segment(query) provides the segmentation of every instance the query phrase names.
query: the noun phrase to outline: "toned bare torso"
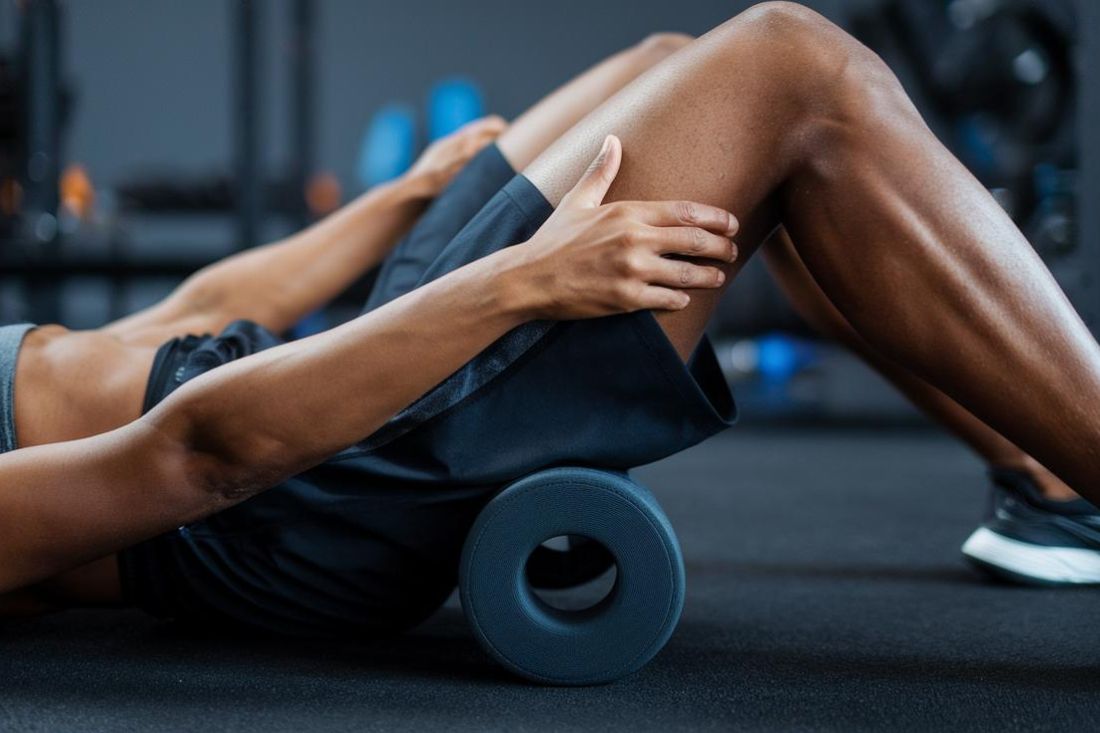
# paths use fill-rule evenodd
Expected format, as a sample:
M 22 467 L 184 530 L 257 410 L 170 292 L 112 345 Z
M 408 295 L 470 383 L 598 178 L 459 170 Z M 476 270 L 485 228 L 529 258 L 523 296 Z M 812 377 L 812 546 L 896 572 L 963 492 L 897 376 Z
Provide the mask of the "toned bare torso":
M 15 419 L 20 448 L 77 439 L 106 432 L 134 420 L 140 415 L 146 382 L 156 350 L 155 346 L 127 344 L 101 331 L 70 331 L 60 326 L 44 326 L 31 331 L 26 337 L 18 359 L 15 382 Z

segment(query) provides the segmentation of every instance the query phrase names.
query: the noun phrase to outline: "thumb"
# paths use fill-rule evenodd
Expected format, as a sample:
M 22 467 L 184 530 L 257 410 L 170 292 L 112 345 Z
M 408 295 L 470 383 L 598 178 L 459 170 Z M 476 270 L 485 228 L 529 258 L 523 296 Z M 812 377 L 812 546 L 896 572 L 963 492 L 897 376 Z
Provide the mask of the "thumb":
M 599 153 L 589 166 L 578 182 L 566 197 L 570 205 L 591 208 L 600 205 L 617 175 L 622 159 L 621 141 L 615 135 L 607 135 Z

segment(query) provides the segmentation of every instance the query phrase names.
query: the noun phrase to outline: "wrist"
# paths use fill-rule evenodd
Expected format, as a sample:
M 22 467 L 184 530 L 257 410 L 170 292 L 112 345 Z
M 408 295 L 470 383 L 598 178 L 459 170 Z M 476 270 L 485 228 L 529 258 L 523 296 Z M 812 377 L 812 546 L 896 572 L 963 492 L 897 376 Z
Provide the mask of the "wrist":
M 436 197 L 436 186 L 427 174 L 416 172 L 415 169 L 411 169 L 393 181 L 385 184 L 393 187 L 403 198 L 410 202 L 424 202 Z
M 407 209 L 418 210 L 425 202 L 410 181 L 400 177 L 395 179 L 374 185 L 342 209 L 339 213 L 347 217 L 373 221 L 381 214 L 403 211 Z
M 516 325 L 540 318 L 545 306 L 542 288 L 538 285 L 527 252 L 528 246 L 525 242 L 501 250 L 483 259 L 488 268 L 489 283 L 487 290 L 493 294 L 492 298 L 504 317 L 513 320 Z

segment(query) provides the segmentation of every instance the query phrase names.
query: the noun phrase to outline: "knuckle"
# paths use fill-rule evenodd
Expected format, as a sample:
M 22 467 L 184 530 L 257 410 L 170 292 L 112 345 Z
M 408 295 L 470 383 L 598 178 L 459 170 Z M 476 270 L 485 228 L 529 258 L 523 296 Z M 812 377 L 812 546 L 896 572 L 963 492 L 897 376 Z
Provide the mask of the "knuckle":
M 636 290 L 627 282 L 623 282 L 616 285 L 613 289 L 613 293 L 616 299 L 619 303 L 626 304 L 633 302 Z
M 606 153 L 600 153 L 592 162 L 589 166 L 586 172 L 586 177 L 594 177 L 592 176 L 602 175 L 602 170 L 606 160 Z
M 676 215 L 683 223 L 691 223 L 695 221 L 696 213 L 696 209 L 693 203 L 688 201 L 680 201 L 675 204 Z
M 630 219 L 630 212 L 626 204 L 618 202 L 614 202 L 607 205 L 611 217 L 617 221 L 625 221 Z
M 624 259 L 624 270 L 630 277 L 637 277 L 644 273 L 646 268 L 644 259 L 636 254 L 630 253 Z
M 703 252 L 706 248 L 707 242 L 707 237 L 705 232 L 699 228 L 691 228 L 690 233 L 690 240 L 689 247 L 691 253 L 696 254 Z
M 682 286 L 686 286 L 693 283 L 693 277 L 695 268 L 687 262 L 681 262 L 678 266 L 678 273 L 679 281 Z

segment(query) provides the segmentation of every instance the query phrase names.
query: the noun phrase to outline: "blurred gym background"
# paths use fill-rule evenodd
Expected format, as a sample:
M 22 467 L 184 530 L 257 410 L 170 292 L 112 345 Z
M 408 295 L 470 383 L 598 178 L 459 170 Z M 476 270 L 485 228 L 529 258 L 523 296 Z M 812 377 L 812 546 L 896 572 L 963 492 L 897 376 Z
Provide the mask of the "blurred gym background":
M 421 0 L 392 3 L 339 0 L 0 0 L 0 323 L 26 321 L 90 328 L 156 301 L 191 271 L 234 251 L 268 241 L 307 224 L 377 182 L 399 174 L 429 140 L 484 112 L 514 116 L 544 93 L 609 53 L 660 29 L 702 33 L 752 3 L 712 0 L 560 0 L 551 3 Z M 1100 323 L 1100 3 L 1092 0 L 824 0 L 807 2 L 880 52 L 895 70 L 938 135 L 993 192 L 1045 258 L 1090 325 Z M 840 349 L 814 339 L 786 306 L 759 263 L 752 263 L 733 288 L 713 329 L 720 356 L 749 419 L 909 424 L 919 418 L 884 383 Z M 353 316 L 370 283 L 365 282 L 299 329 L 306 334 Z

